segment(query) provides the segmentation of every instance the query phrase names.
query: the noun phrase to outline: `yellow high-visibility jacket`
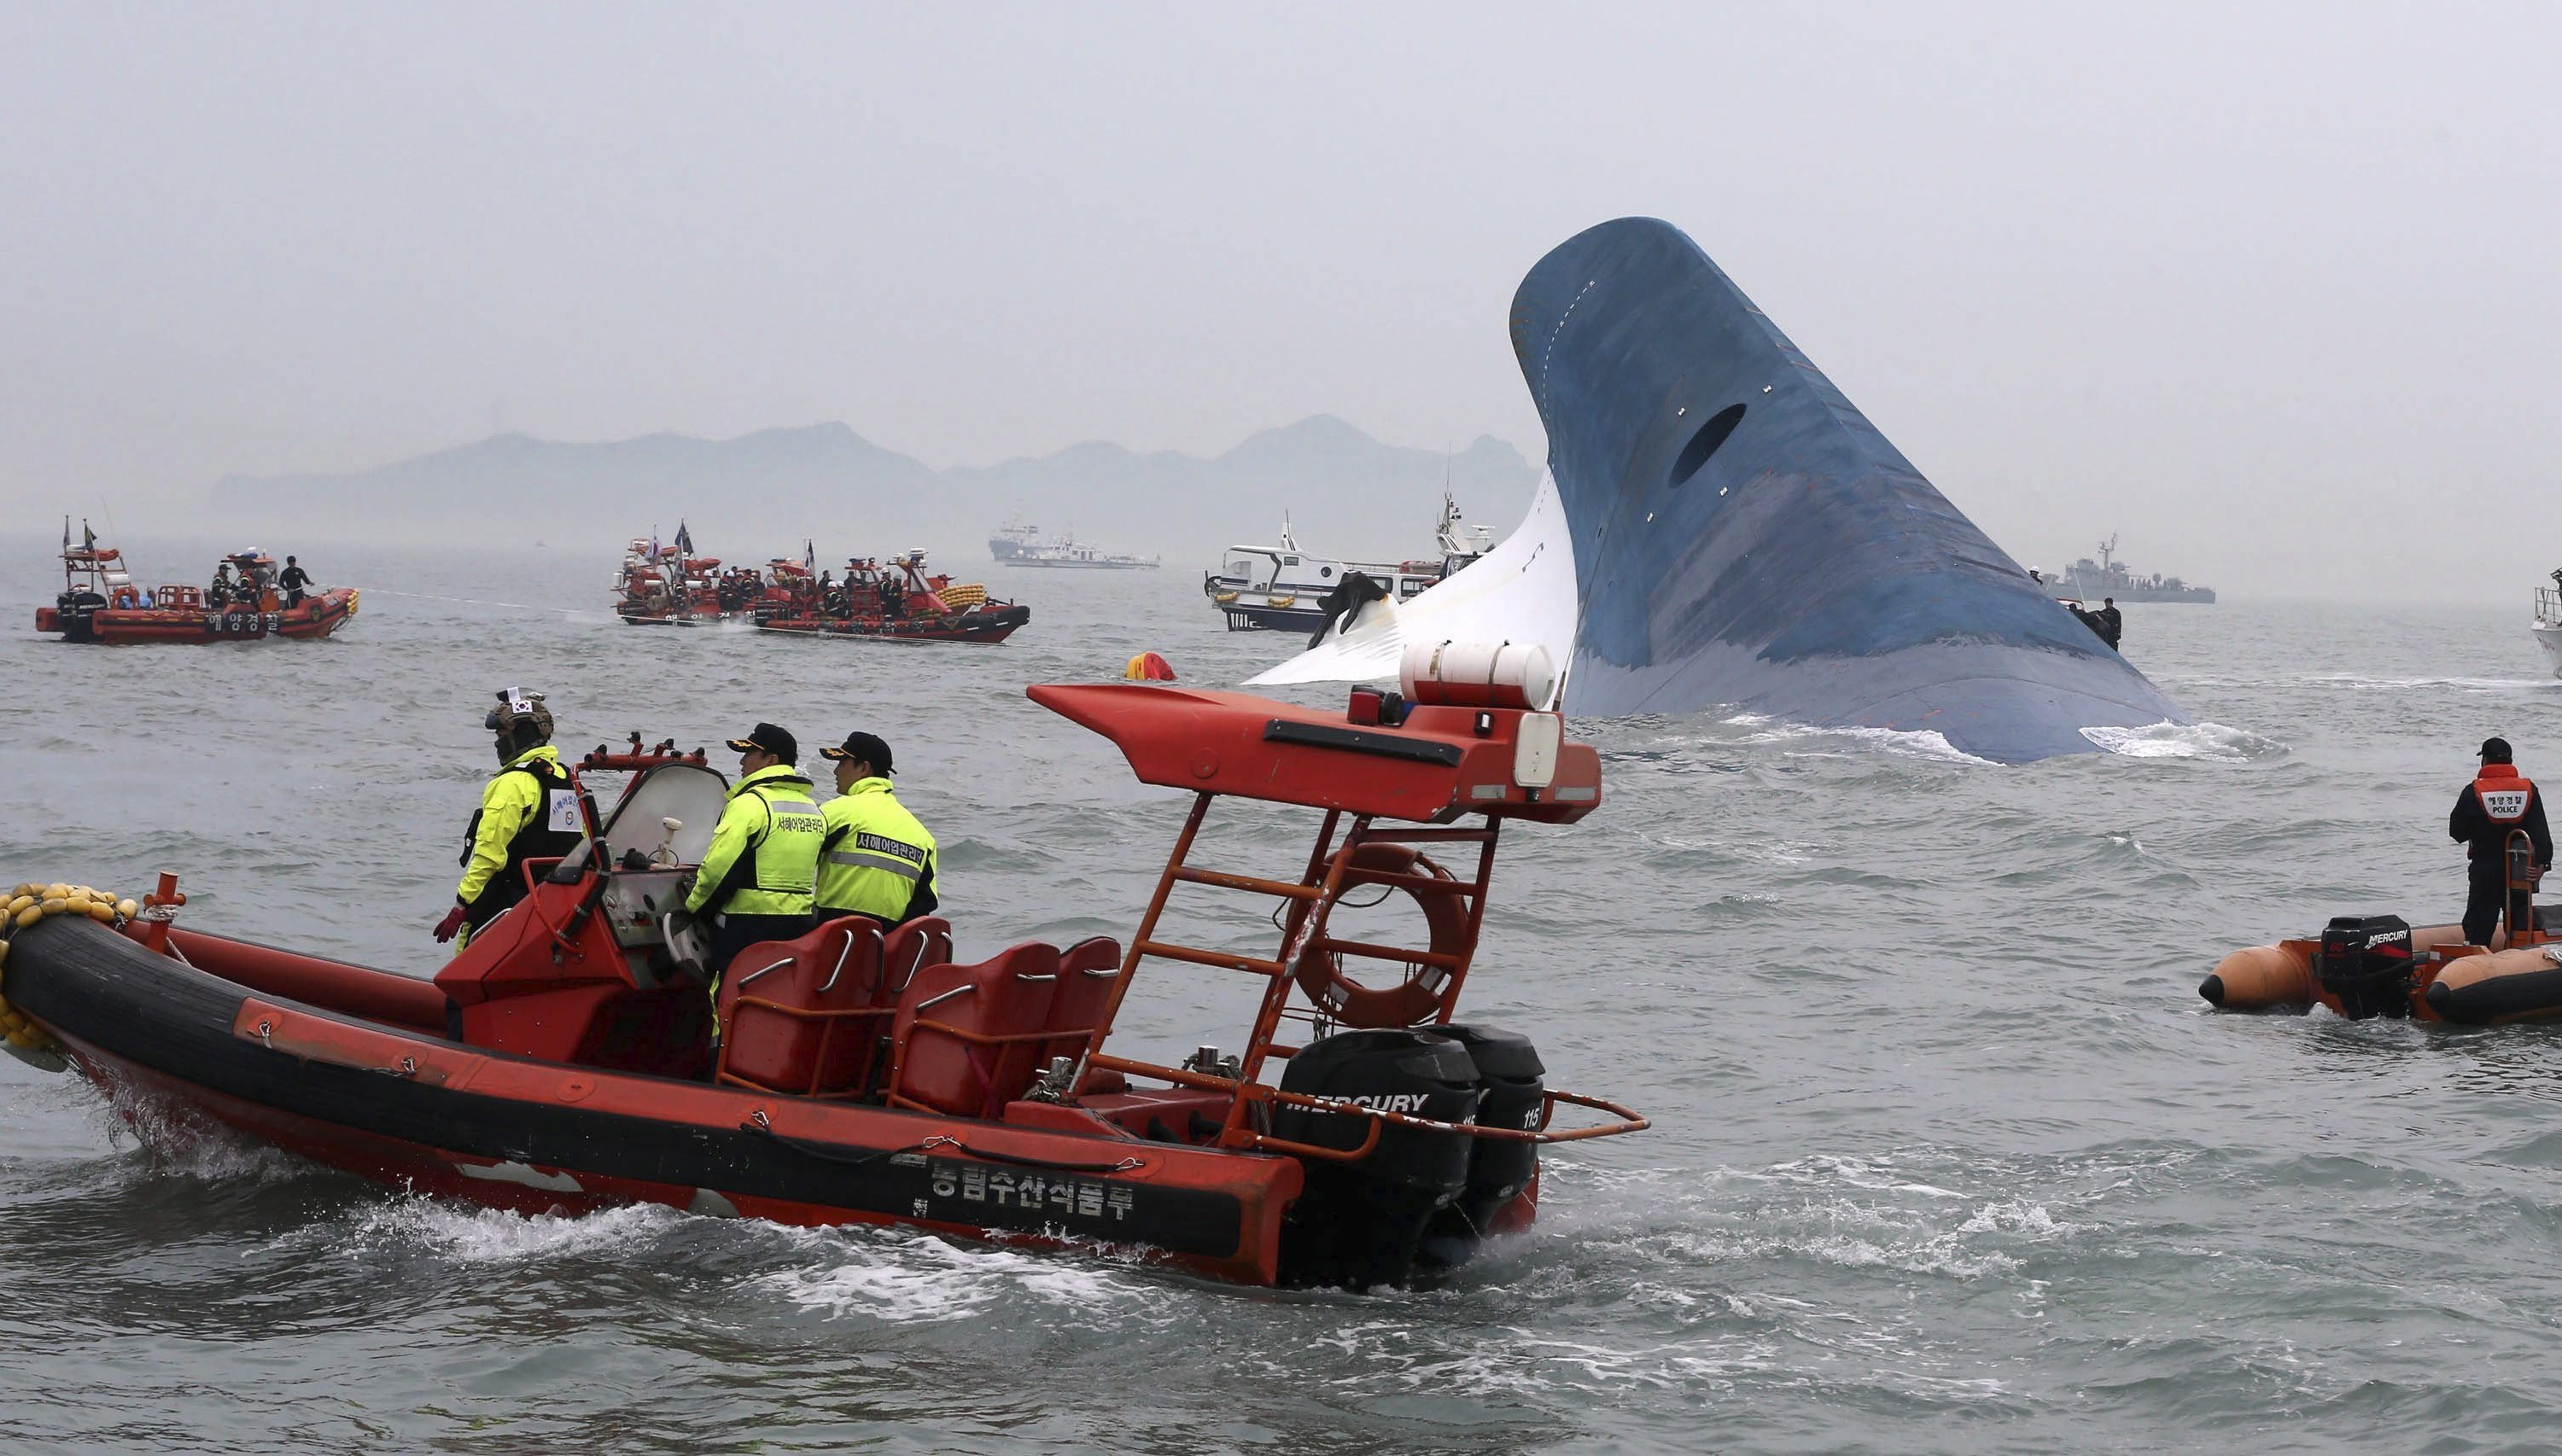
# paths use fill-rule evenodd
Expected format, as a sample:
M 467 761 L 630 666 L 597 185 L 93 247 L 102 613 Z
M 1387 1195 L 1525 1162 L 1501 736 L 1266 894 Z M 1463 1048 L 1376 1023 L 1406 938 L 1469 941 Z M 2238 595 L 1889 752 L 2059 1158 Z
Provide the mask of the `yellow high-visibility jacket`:
M 807 915 L 814 911 L 816 878 L 825 826 L 811 795 L 812 783 L 791 766 L 773 765 L 745 776 L 732 787 L 685 907 L 694 914 Z
M 849 913 L 870 915 L 893 925 L 936 909 L 937 845 L 931 833 L 893 797 L 891 781 L 883 776 L 857 780 L 846 793 L 822 806 L 825 827 L 816 896 L 821 918 Z

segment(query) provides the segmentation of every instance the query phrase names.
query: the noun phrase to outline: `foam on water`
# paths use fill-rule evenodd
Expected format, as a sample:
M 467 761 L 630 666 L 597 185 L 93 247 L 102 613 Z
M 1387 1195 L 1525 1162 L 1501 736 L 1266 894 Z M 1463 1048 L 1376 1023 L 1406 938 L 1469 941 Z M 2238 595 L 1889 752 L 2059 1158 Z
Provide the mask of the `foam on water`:
M 2228 762 L 2241 762 L 2275 757 L 2288 751 L 2283 743 L 2256 733 L 2211 722 L 2183 725 L 2164 722 L 2138 728 L 2100 726 L 2082 728 L 2083 735 L 2105 752 L 2127 758 L 2178 758 Z
M 426 1254 L 458 1265 L 529 1265 L 592 1257 L 627 1258 L 661 1241 L 687 1216 L 659 1205 L 643 1204 L 617 1207 L 581 1215 L 548 1214 L 528 1215 L 496 1209 L 475 1208 L 423 1197 L 392 1197 L 363 1209 L 349 1228 L 325 1230 L 325 1237 L 352 1253 L 375 1255 L 394 1251 Z
M 1845 754 L 1882 753 L 1943 762 L 1996 767 L 1992 762 L 1960 751 L 1934 730 L 1912 731 L 1848 726 L 1819 726 L 1795 723 L 1754 714 L 1738 714 L 1723 720 L 1726 724 L 1747 730 L 1742 735 L 1726 741 L 1746 746 L 1776 745 L 1786 754 Z
M 999 1302 L 1029 1300 L 1094 1317 L 1141 1302 L 1148 1292 L 1087 1261 L 1092 1255 L 1033 1254 L 1000 1248 L 962 1246 L 938 1237 L 904 1231 L 871 1231 L 830 1242 L 843 1260 L 778 1271 L 763 1277 L 760 1286 L 795 1305 L 836 1319 L 860 1319 L 893 1324 L 942 1323 L 974 1319 Z

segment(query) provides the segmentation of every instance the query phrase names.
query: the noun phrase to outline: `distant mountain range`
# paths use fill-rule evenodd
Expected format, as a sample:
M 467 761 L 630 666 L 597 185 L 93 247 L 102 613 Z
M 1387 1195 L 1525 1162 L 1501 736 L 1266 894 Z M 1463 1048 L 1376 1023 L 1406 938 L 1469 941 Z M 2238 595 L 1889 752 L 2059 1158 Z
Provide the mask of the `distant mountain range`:
M 1210 459 L 1170 452 L 1141 455 L 1105 442 L 1080 445 L 1043 456 L 941 470 L 867 442 L 841 423 L 763 431 L 720 442 L 666 434 L 593 445 L 550 442 L 513 434 L 355 472 L 222 477 L 211 502 L 231 524 L 309 537 L 376 537 L 392 532 L 425 539 L 615 543 L 686 520 L 700 549 L 738 561 L 797 551 L 807 535 L 828 559 L 921 546 L 954 563 L 985 558 L 987 535 L 1016 512 L 1051 533 L 1066 529 L 1111 551 L 1164 554 L 1170 567 L 1207 566 L 1228 542 L 1271 540 L 1287 512 L 1300 542 L 1323 554 L 1397 559 L 1427 554 L 1445 472 L 1468 519 L 1506 534 L 1524 514 L 1539 472 L 1512 445 L 1485 436 L 1457 455 L 1387 446 L 1337 417 L 1319 416 L 1257 434 Z

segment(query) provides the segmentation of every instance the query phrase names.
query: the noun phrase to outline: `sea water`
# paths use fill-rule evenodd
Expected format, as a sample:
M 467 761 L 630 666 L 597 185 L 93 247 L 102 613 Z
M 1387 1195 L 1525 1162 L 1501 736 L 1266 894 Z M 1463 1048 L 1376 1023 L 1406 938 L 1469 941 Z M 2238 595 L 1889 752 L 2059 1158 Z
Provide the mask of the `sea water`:
M 2562 780 L 2562 701 L 2516 612 L 2249 603 L 2126 609 L 2125 649 L 2199 725 L 2094 734 L 2107 752 L 2007 769 L 1966 759 L 1929 735 L 1828 732 L 1718 714 L 1575 725 L 1603 753 L 1605 803 L 1578 826 L 1510 831 L 1467 1010 L 1534 1037 L 1556 1085 L 1635 1103 L 1655 1129 L 1548 1153 L 1540 1222 L 1436 1290 L 1363 1295 L 1220 1288 L 1108 1252 L 1023 1252 L 896 1230 L 803 1230 L 647 1208 L 531 1218 L 398 1194 L 244 1142 L 128 1126 L 85 1083 L 0 1060 L 0 1433 L 11 1449 L 959 1450 L 2474 1451 L 2549 1448 L 2562 1415 L 2562 1032 L 2211 1013 L 2193 989 L 2220 954 L 2354 911 L 2454 919 L 2463 866 L 2442 825 L 2483 735 L 2505 733 L 2527 773 Z M 1231 685 L 1293 648 L 1281 635 L 1227 634 L 1191 574 L 962 570 L 1032 606 L 1032 624 L 1003 647 L 812 641 L 737 631 L 633 629 L 611 616 L 612 551 L 305 551 L 320 580 L 363 588 L 361 615 L 329 642 L 139 648 L 68 647 L 24 630 L 56 585 L 42 542 L 12 544 L 0 569 L 0 777 L 11 811 L 0 880 L 70 878 L 138 894 L 163 867 L 183 874 L 189 925 L 429 975 L 463 828 L 491 763 L 480 721 L 499 687 L 545 690 L 571 750 L 640 733 L 713 746 L 764 718 L 816 748 L 859 726 L 896 746 L 902 795 L 944 842 L 944 899 L 964 954 L 1131 931 L 1186 808 L 1183 795 L 1135 784 L 1111 746 L 1024 700 L 1025 682 L 1111 678 L 1134 651 L 1163 650 L 1190 684 Z M 1132 1046 L 1167 1057 L 1239 1037 L 1237 979 L 1152 966 L 1126 1020 Z M 1240 807 L 1206 840 L 1213 862 L 1279 869 L 1304 852 L 1307 817 Z M 1270 941 L 1256 908 L 1200 900 L 1194 933 L 1248 950 Z M 135 541 L 144 576 L 202 577 L 213 543 Z

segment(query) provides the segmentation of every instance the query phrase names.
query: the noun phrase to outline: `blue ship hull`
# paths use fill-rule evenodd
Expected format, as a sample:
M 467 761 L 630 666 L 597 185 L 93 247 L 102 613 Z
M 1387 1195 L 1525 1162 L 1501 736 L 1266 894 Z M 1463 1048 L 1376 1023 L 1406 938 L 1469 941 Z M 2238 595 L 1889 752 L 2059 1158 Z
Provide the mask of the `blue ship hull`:
M 1938 732 L 1959 751 L 2004 763 L 2096 750 L 2083 728 L 2188 721 L 2155 686 L 2074 618 L 1937 491 L 1682 232 L 1658 220 L 1624 219 L 1592 228 L 1555 249 L 1525 277 L 1512 306 L 1513 345 L 1551 441 L 1550 464 L 1571 537 L 1579 607 L 1563 707 L 1577 717 L 1735 708 L 1824 726 Z

